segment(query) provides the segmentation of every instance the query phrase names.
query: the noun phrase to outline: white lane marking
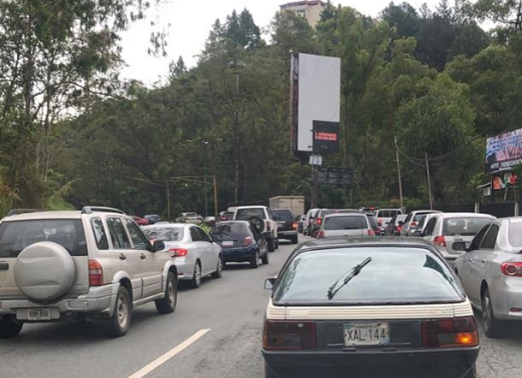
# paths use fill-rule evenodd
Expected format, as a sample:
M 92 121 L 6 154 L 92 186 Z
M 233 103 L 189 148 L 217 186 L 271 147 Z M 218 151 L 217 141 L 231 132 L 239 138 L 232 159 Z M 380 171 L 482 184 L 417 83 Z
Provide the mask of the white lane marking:
M 127 378 L 142 378 L 184 350 L 190 346 L 201 338 L 211 330 L 209 329 L 202 329 L 186 340 L 171 350 L 147 365 L 135 373 Z

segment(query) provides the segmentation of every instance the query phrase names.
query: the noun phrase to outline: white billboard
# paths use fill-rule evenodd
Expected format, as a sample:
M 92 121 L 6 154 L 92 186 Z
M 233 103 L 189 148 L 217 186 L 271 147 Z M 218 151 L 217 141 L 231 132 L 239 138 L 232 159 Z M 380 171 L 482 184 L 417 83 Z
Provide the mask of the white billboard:
M 295 151 L 306 152 L 313 152 L 314 139 L 313 128 L 314 122 L 340 123 L 341 62 L 340 58 L 303 54 L 293 56 L 291 82 L 292 122 L 292 146 Z

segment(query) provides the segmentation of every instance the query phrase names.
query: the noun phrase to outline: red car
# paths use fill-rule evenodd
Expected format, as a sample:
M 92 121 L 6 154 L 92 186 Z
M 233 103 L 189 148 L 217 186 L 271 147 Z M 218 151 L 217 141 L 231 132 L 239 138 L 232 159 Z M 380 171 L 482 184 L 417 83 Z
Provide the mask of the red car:
M 136 223 L 141 226 L 146 225 L 150 224 L 149 223 L 146 219 L 141 218 L 137 216 L 133 216 L 133 218 Z

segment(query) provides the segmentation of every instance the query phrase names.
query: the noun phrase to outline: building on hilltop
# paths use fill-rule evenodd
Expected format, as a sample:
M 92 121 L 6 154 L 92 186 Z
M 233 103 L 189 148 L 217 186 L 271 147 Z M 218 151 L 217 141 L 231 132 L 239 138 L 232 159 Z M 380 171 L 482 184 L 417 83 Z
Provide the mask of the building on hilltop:
M 320 20 L 322 11 L 327 7 L 327 3 L 320 1 L 298 1 L 285 4 L 280 6 L 281 11 L 291 11 L 295 13 L 299 16 L 306 18 L 309 24 L 314 28 Z

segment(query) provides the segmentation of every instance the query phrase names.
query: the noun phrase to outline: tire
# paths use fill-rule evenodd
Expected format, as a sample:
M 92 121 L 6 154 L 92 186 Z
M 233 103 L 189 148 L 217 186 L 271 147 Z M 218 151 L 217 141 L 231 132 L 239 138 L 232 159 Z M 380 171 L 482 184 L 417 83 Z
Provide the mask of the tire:
M 275 250 L 275 240 L 272 238 L 268 238 L 266 239 L 267 243 L 268 251 L 270 252 L 274 252 Z
M 502 327 L 502 322 L 495 318 L 493 310 L 491 296 L 487 287 L 486 288 L 482 296 L 482 316 L 485 335 L 489 338 L 499 338 Z
M 293 235 L 295 236 L 292 236 L 291 240 L 291 244 L 298 244 L 298 235 Z
M 0 321 L 0 338 L 4 339 L 17 337 L 20 332 L 23 326 L 23 322 L 16 320 L 14 316 L 4 316 Z
M 279 249 L 279 239 L 275 239 L 275 248 L 276 250 Z
M 264 256 L 261 257 L 262 264 L 267 265 L 269 264 L 269 255 L 268 251 L 267 251 Z
M 169 272 L 166 284 L 165 297 L 159 300 L 156 300 L 155 303 L 156 308 L 159 314 L 167 314 L 172 313 L 175 311 L 177 303 L 177 278 L 173 272 Z
M 194 268 L 194 271 L 192 280 L 189 281 L 189 285 L 192 289 L 196 289 L 200 287 L 201 283 L 201 265 L 199 261 L 197 261 Z
M 107 321 L 106 328 L 106 332 L 109 336 L 114 337 L 120 337 L 125 335 L 130 327 L 132 317 L 131 312 L 131 303 L 130 296 L 126 287 L 120 284 L 117 294 L 115 306 L 113 314 L 111 318 Z
M 221 256 L 219 256 L 216 268 L 216 271 L 210 276 L 214 279 L 218 279 L 222 277 L 222 273 L 224 266 L 223 261 L 223 257 Z
M 259 251 L 257 251 L 256 250 L 255 255 L 250 261 L 250 267 L 253 269 L 257 269 L 259 265 L 260 256 L 259 255 Z

